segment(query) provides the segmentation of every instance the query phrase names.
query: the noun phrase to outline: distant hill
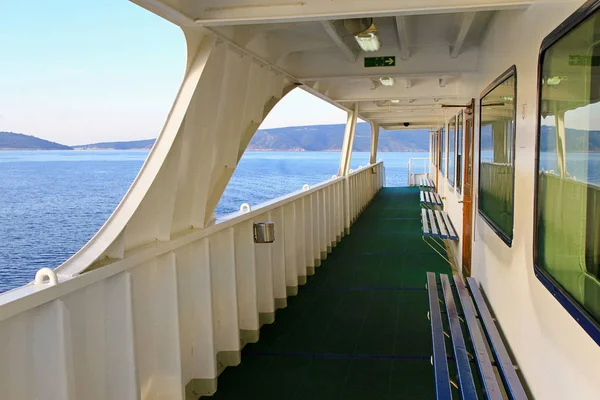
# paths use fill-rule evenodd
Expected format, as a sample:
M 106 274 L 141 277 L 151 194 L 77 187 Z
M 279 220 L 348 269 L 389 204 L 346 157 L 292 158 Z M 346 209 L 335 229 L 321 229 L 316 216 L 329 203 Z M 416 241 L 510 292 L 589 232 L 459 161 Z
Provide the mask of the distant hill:
M 38 138 L 33 136 L 17 133 L 0 131 L 0 149 L 23 150 L 72 150 L 72 148 L 68 146 Z
M 323 125 L 277 128 L 258 131 L 249 144 L 248 151 L 341 151 L 345 127 L 344 123 L 336 125 Z M 0 149 L 78 150 L 126 150 L 151 149 L 156 139 L 152 139 L 132 141 L 106 142 L 78 145 L 70 147 L 44 140 L 31 136 L 7 132 L 0 132 Z M 427 130 L 388 131 L 381 129 L 379 139 L 379 151 L 386 152 L 419 151 L 428 151 L 429 143 L 429 134 Z M 370 151 L 370 126 L 366 123 L 357 124 L 354 146 L 354 151 Z
M 78 150 L 99 150 L 97 149 L 106 150 L 132 150 L 151 149 L 157 139 L 147 139 L 145 140 L 130 141 L 112 142 L 105 142 L 82 145 L 73 146 L 73 149 Z
M 251 141 L 248 147 L 248 151 L 340 151 L 343 141 L 345 125 L 324 125 L 289 127 L 263 130 L 259 130 Z M 429 151 L 429 132 L 425 130 L 388 131 L 381 129 L 379 137 L 379 151 L 389 152 L 412 151 Z M 354 146 L 354 151 L 370 151 L 370 126 L 366 123 L 357 124 Z

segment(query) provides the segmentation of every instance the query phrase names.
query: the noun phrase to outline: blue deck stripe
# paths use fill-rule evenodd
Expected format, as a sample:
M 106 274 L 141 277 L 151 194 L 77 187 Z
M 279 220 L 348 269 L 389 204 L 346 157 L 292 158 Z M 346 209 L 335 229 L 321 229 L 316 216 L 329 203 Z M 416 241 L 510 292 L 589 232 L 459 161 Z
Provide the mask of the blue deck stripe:
M 423 287 L 397 287 L 375 286 L 314 286 L 310 287 L 303 288 L 300 290 L 307 291 L 369 291 L 422 291 L 427 290 Z
M 447 360 L 445 343 L 441 313 L 439 305 L 436 279 L 434 273 L 428 272 L 427 277 L 428 292 L 429 298 L 430 317 L 433 347 L 434 372 L 436 383 L 436 398 L 439 400 L 452 400 L 448 365 Z
M 244 352 L 244 356 L 271 356 L 280 357 L 303 358 L 341 359 L 378 359 L 401 360 L 429 360 L 431 356 L 425 356 L 413 355 L 409 356 L 391 355 L 367 354 L 355 354 L 333 353 L 311 353 L 279 352 Z

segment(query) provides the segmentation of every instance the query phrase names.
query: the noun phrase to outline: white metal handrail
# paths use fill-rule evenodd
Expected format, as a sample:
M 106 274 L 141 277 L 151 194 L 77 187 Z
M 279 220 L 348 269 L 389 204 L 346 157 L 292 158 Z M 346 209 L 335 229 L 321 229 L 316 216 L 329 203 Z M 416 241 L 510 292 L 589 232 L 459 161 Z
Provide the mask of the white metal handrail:
M 408 182 L 410 187 L 416 185 L 417 177 L 419 174 L 422 177 L 426 177 L 429 175 L 430 167 L 430 158 L 410 158 L 408 162 Z
M 174 235 L 169 240 L 155 241 L 125 251 L 122 259 L 108 259 L 95 269 L 73 276 L 58 276 L 57 282 L 47 270 L 33 283 L 0 295 L 0 354 L 9 355 L 0 359 L 0 384 L 7 398 L 73 399 L 78 398 L 144 398 L 143 392 L 168 393 L 168 398 L 182 398 L 186 385 L 197 380 L 213 382 L 223 367 L 237 364 L 243 344 L 257 339 L 260 326 L 273 321 L 275 309 L 286 306 L 286 297 L 294 294 L 319 265 L 383 185 L 384 169 L 380 162 L 357 169 L 347 177 L 334 177 L 327 181 L 237 212 L 220 218 L 212 226 L 185 231 Z M 267 221 L 275 223 L 275 242 L 268 244 L 254 243 L 253 224 Z M 24 382 L 20 385 L 8 371 L 17 371 Z
M 411 174 L 411 173 L 428 174 L 430 169 L 429 164 L 429 158 L 410 158 L 408 162 L 408 173 Z M 421 167 L 421 171 L 420 169 L 418 173 L 413 171 L 418 168 Z M 418 165 L 412 165 L 416 163 Z

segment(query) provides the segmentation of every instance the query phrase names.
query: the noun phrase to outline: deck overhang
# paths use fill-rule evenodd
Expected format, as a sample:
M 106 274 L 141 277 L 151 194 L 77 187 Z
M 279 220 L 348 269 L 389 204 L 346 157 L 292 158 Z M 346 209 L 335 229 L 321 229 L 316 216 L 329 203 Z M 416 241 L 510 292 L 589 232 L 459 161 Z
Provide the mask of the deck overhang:
M 443 125 L 447 114 L 441 105 L 466 103 L 474 96 L 472 82 L 477 79 L 479 68 L 480 48 L 491 20 L 499 13 L 517 13 L 529 7 L 534 1 L 512 0 L 415 0 L 393 1 L 389 0 L 326 2 L 318 0 L 288 1 L 211 0 L 182 2 L 173 0 L 131 0 L 136 3 L 182 27 L 188 34 L 188 40 L 195 35 L 212 34 L 282 72 L 306 90 L 346 110 L 354 109 L 354 104 L 358 102 L 359 118 L 378 124 L 384 128 L 437 128 Z M 360 49 L 355 39 L 342 25 L 345 18 L 373 18 L 382 45 L 378 51 L 366 52 Z M 394 57 L 394 65 L 366 68 L 365 57 Z M 381 85 L 380 77 L 392 77 L 395 83 L 390 87 Z

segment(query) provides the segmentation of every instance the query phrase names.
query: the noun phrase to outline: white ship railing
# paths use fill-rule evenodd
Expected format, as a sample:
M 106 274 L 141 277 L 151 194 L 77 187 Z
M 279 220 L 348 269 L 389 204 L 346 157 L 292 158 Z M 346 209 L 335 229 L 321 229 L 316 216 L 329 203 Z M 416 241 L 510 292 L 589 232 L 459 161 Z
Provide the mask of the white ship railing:
M 122 259 L 110 260 L 94 270 L 71 277 L 56 277 L 55 271 L 44 269 L 33 283 L 0 295 L 0 384 L 3 399 L 95 399 L 182 398 L 210 392 L 218 374 L 225 366 L 237 364 L 244 343 L 257 340 L 260 326 L 273 321 L 275 310 L 286 306 L 286 301 L 320 264 L 384 184 L 384 169 L 382 161 L 351 172 L 347 178 L 338 177 L 256 206 L 221 218 L 213 226 L 183 232 L 166 241 L 156 241 L 127 251 Z M 270 244 L 254 243 L 253 223 L 271 221 L 275 223 L 275 241 Z
M 416 186 L 421 178 L 429 178 L 429 170 L 430 158 L 410 158 L 408 162 L 408 170 L 409 186 Z

